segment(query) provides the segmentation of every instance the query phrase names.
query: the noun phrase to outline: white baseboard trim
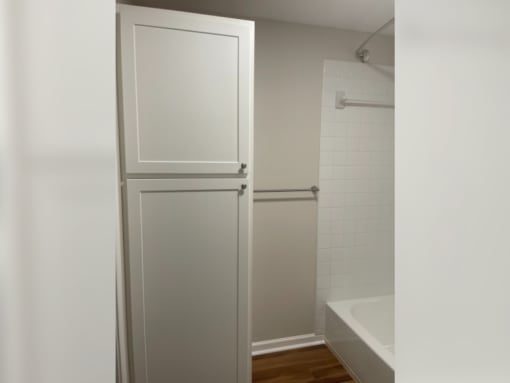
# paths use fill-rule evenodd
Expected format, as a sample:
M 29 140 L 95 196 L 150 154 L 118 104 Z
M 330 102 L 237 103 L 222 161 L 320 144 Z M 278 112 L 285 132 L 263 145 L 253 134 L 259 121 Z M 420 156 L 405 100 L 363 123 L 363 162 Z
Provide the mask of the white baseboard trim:
M 302 335 L 284 338 L 274 339 L 265 341 L 255 342 L 252 343 L 252 356 L 254 356 L 295 349 L 313 346 L 317 345 L 321 345 L 325 343 L 323 335 L 310 334 L 306 334 Z

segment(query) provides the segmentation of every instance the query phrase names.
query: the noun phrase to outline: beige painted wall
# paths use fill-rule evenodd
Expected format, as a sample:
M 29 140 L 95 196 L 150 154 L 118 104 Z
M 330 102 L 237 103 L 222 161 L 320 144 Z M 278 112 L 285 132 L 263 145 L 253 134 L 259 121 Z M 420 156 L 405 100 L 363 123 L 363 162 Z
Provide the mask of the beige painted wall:
M 357 32 L 263 20 L 255 20 L 255 117 L 254 170 L 255 188 L 278 188 L 307 187 L 318 183 L 323 59 L 329 59 L 356 61 L 354 51 L 369 34 Z M 254 206 L 254 243 L 252 277 L 253 285 L 252 314 L 253 341 L 257 341 L 313 333 L 314 327 L 317 239 L 317 202 L 310 198 L 310 193 L 265 195 L 264 200 L 256 199 Z M 376 37 L 369 45 L 373 63 L 393 65 L 393 39 L 388 37 Z M 196 12 L 193 1 L 184 4 L 170 0 L 122 0 L 118 2 Z
M 318 183 L 323 59 L 357 61 L 353 53 L 367 35 L 363 33 L 277 22 L 256 20 L 255 69 L 255 188 L 306 187 Z M 317 239 L 317 202 L 313 200 L 281 200 L 255 201 L 254 208 L 253 297 L 253 341 L 292 336 L 314 332 L 314 323 Z M 372 61 L 378 64 L 393 65 L 393 39 L 389 37 L 376 37 L 370 45 Z M 292 197 L 290 193 L 279 197 Z

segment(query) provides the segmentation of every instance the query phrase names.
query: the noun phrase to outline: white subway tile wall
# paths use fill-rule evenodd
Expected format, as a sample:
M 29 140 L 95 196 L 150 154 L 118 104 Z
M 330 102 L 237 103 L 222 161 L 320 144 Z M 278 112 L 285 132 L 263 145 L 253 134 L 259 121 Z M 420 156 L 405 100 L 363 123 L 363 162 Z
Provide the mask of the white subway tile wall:
M 344 91 L 347 98 L 394 103 L 394 68 L 357 63 L 328 60 L 324 63 L 323 80 L 321 135 L 320 146 L 320 184 L 318 226 L 318 252 L 316 314 L 316 334 L 324 333 L 325 302 L 330 301 L 389 294 L 394 292 L 394 109 L 349 106 L 344 109 L 335 109 L 336 91 Z

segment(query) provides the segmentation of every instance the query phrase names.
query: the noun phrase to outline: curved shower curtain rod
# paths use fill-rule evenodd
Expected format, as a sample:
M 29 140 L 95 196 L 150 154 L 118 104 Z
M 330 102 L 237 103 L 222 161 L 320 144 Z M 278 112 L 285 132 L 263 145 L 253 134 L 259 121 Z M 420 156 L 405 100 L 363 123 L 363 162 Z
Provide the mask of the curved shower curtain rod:
M 367 43 L 377 34 L 384 29 L 390 25 L 394 23 L 395 19 L 394 17 L 391 19 L 374 32 L 360 45 L 356 51 L 356 55 L 360 60 L 361 62 L 366 63 L 370 60 L 369 59 L 370 54 L 369 50 L 364 48 Z

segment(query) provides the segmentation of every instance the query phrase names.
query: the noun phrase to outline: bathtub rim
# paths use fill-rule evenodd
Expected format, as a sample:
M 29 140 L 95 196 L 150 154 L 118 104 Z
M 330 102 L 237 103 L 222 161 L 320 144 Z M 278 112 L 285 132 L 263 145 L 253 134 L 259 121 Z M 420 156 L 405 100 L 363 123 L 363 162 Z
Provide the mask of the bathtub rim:
M 358 337 L 376 354 L 380 357 L 383 362 L 394 371 L 395 369 L 395 355 L 390 351 L 374 336 L 358 321 L 352 316 L 352 309 L 354 305 L 362 303 L 374 303 L 384 299 L 390 299 L 395 296 L 392 294 L 388 294 L 380 296 L 345 300 L 328 301 L 326 304 Z

